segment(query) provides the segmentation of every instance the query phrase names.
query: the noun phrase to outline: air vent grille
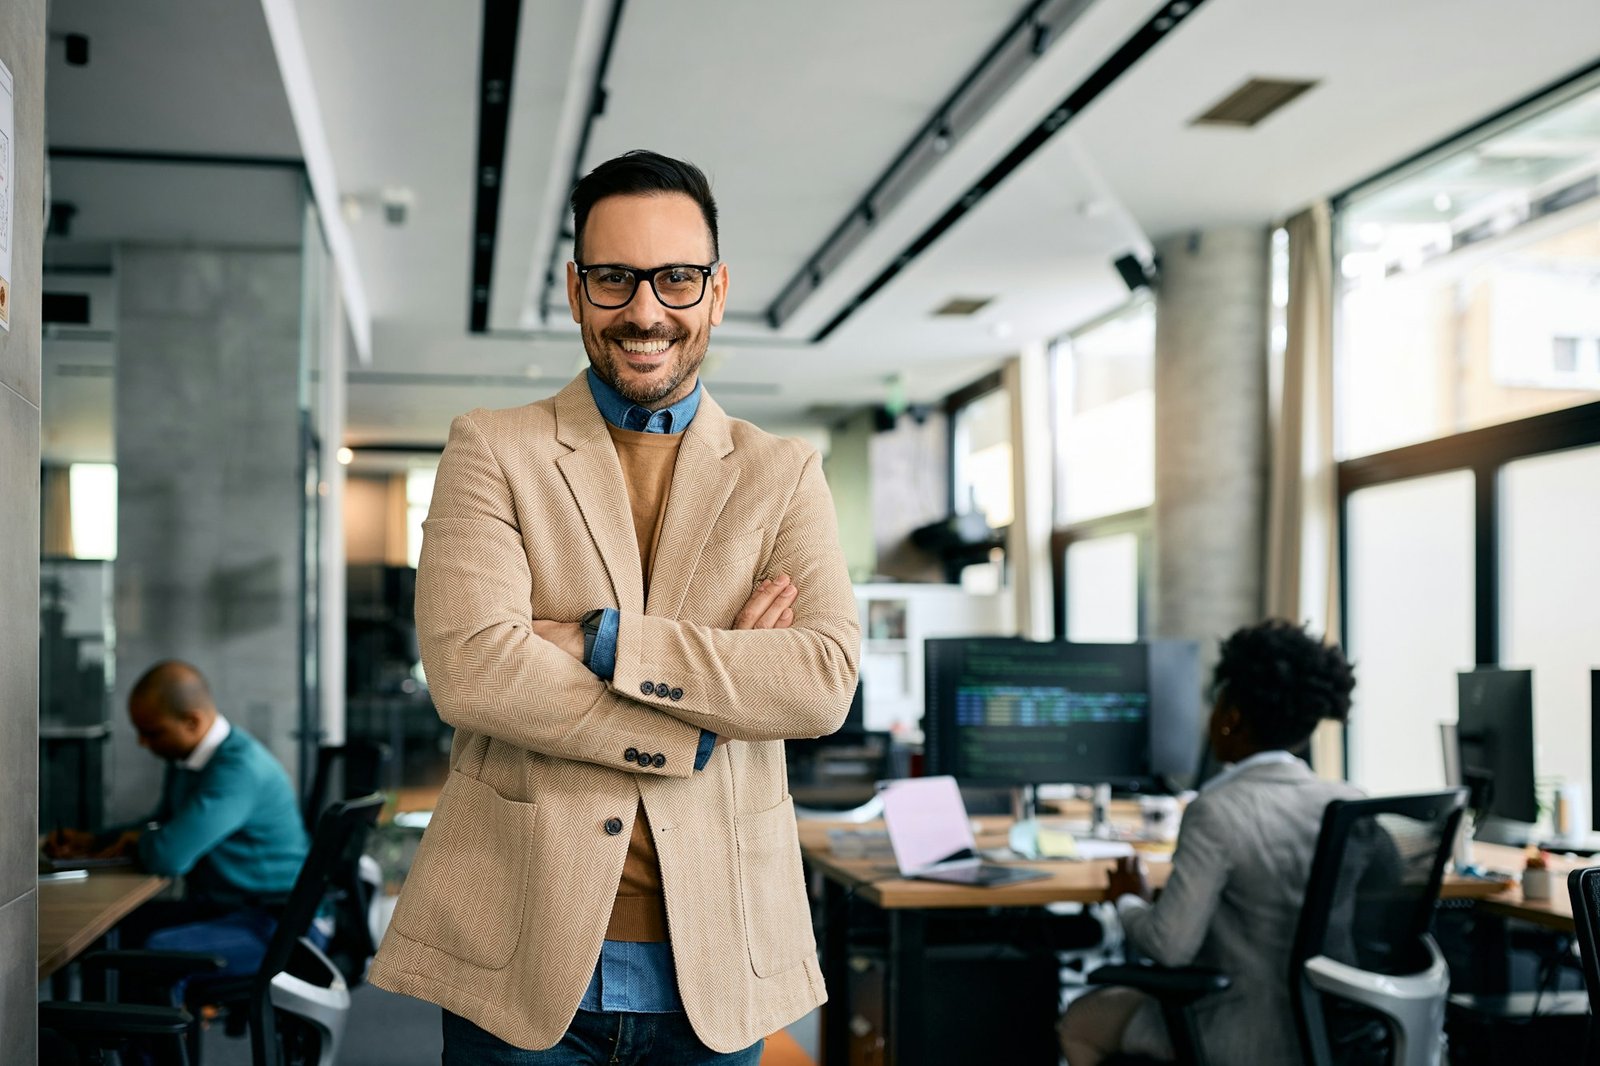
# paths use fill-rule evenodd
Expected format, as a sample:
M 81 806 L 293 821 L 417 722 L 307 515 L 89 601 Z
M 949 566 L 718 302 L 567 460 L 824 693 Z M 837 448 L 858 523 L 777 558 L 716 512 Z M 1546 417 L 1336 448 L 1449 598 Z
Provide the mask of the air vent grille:
M 1254 126 L 1319 83 L 1315 81 L 1253 78 L 1193 120 L 1192 125 L 1215 125 L 1246 128 Z
M 957 317 L 970 316 L 976 313 L 992 301 L 993 297 L 952 297 L 931 313 L 935 316 L 946 316 Z

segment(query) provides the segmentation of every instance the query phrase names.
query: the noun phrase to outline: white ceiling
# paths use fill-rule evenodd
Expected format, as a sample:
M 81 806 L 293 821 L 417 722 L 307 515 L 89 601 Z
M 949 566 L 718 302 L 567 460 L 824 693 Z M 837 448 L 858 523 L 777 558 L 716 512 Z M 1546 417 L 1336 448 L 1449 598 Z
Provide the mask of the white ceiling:
M 1345 0 L 1209 0 L 821 345 L 807 339 L 1162 5 L 1145 0 L 1096 0 L 775 334 L 749 316 L 761 311 L 1021 9 L 1024 0 L 818 0 L 805 4 L 627 2 L 611 59 L 607 113 L 595 122 L 584 168 L 629 147 L 651 147 L 697 161 L 716 183 L 736 317 L 715 336 L 706 380 L 731 411 L 780 428 L 809 421 L 811 409 L 881 401 L 889 375 L 903 374 L 911 401 L 931 401 L 985 372 L 1021 344 L 1049 337 L 1102 313 L 1127 296 L 1109 260 L 1176 231 L 1237 223 L 1263 225 L 1365 177 L 1600 57 L 1600 2 L 1535 0 L 1510 7 L 1495 0 Z M 467 333 L 481 5 L 410 0 L 297 0 L 302 33 L 341 194 L 370 197 L 386 185 L 410 189 L 415 199 L 405 227 L 389 227 L 371 210 L 350 228 L 373 316 L 373 358 L 349 388 L 351 441 L 441 441 L 452 415 L 473 405 L 506 406 L 545 395 L 581 365 L 582 353 L 561 301 L 544 327 L 523 334 L 552 245 L 608 4 L 601 0 L 523 0 L 491 307 L 494 337 Z M 92 34 L 91 66 L 67 69 L 53 49 L 48 111 L 55 145 L 283 155 L 298 152 L 257 0 L 150 0 L 137 6 L 55 0 L 51 28 Z M 1321 84 L 1252 131 L 1193 128 L 1187 122 L 1250 76 L 1307 77 Z M 931 319 L 931 308 L 956 295 L 996 297 L 971 320 Z

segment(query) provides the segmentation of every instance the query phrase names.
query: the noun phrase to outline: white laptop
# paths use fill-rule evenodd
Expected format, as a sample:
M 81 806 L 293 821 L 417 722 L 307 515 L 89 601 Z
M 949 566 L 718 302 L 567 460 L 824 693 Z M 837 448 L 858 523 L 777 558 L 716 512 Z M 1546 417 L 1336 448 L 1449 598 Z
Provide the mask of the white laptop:
M 890 781 L 881 786 L 884 819 L 900 873 L 904 877 L 980 886 L 994 886 L 1050 877 L 1047 871 L 983 862 L 977 854 L 969 819 L 955 779 L 949 775 Z

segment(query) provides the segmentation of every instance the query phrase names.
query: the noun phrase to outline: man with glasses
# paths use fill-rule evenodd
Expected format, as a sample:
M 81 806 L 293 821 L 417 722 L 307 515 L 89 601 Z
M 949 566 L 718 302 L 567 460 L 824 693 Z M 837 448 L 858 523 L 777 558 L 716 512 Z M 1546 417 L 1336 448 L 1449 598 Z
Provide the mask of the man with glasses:
M 727 300 L 728 268 L 720 262 L 715 204 L 705 174 L 690 164 L 641 150 L 601 164 L 573 189 L 574 262 L 568 265 L 568 300 L 591 365 L 555 397 L 517 409 L 473 412 L 456 419 L 438 473 L 419 565 L 416 611 L 426 673 L 441 716 L 457 728 L 449 776 L 371 973 L 374 983 L 442 1005 L 446 1064 L 756 1063 L 763 1039 L 823 1002 L 781 740 L 830 733 L 842 723 L 855 688 L 860 630 L 830 497 L 815 451 L 725 415 L 697 375 Z

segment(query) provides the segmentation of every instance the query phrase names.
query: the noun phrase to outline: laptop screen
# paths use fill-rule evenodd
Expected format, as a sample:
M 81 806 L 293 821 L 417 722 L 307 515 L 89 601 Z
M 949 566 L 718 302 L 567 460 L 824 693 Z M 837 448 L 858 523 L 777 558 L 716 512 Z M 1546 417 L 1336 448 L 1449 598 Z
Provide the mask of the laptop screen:
M 975 857 L 975 845 L 965 807 L 955 778 L 947 776 L 895 780 L 885 787 L 882 794 L 885 822 L 900 872 L 907 875 L 923 870 L 940 861 L 955 857 Z

